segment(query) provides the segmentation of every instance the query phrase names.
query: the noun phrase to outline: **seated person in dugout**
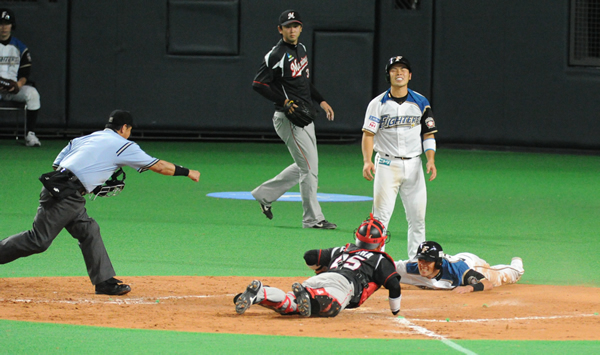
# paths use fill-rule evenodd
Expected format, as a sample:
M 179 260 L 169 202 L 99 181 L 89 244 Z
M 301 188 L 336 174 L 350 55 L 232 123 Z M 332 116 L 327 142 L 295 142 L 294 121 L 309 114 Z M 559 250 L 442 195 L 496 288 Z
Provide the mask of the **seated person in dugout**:
M 27 107 L 26 114 L 26 123 L 27 131 L 25 139 L 26 146 L 31 147 L 42 146 L 35 133 L 38 114 L 41 106 L 40 99 L 40 94 L 32 84 L 29 78 L 31 73 L 32 61 L 31 53 L 26 45 L 11 34 L 16 28 L 15 16 L 11 10 L 3 7 L 0 11 L 0 100 L 21 102 L 25 103 Z
M 415 259 L 407 260 L 400 260 L 396 262 L 396 269 L 401 278 L 401 283 L 412 285 L 428 289 L 452 289 L 458 293 L 465 293 L 488 290 L 505 284 L 516 283 L 524 273 L 522 258 L 513 257 L 510 265 L 502 265 L 490 266 L 486 261 L 471 253 L 460 253 L 453 256 L 444 253 L 440 244 L 432 241 L 425 241 L 419 245 Z
M 305 317 L 334 317 L 345 308 L 357 308 L 382 286 L 388 288 L 390 310 L 395 316 L 400 311 L 401 299 L 400 278 L 396 271 L 393 259 L 381 250 L 388 239 L 385 228 L 381 222 L 373 218 L 372 213 L 370 218 L 364 221 L 355 232 L 355 244 L 350 243 L 342 247 L 309 250 L 304 255 L 305 263 L 318 274 L 301 283 L 293 283 L 291 292 L 285 292 L 277 288 L 264 285 L 258 280 L 251 281 L 244 293 L 237 294 L 234 298 L 236 313 L 243 314 L 255 303 L 284 315 L 299 314 Z

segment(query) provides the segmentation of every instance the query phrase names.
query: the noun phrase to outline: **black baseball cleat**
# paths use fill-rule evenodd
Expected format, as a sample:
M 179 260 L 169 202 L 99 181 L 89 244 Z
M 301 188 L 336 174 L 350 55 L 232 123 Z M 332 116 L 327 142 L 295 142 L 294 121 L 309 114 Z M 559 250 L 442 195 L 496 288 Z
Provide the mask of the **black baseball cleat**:
M 260 204 L 262 212 L 264 213 L 267 218 L 271 220 L 273 219 L 273 215 L 271 209 L 273 207 L 261 204 Z
M 312 226 L 311 228 L 322 229 L 336 229 L 337 227 L 337 225 L 333 223 L 326 221 L 328 220 L 323 220 Z
M 253 304 L 257 297 L 258 292 L 261 286 L 262 286 L 261 282 L 257 280 L 253 280 L 247 287 L 245 292 L 234 297 L 236 313 L 242 314 Z
M 311 317 L 311 307 L 310 296 L 308 292 L 300 283 L 294 283 L 292 286 L 292 290 L 296 298 L 297 309 L 301 316 L 307 317 Z
M 100 283 L 95 286 L 95 294 L 118 295 L 123 295 L 131 291 L 130 285 L 123 284 L 120 280 L 113 278 L 112 278 Z

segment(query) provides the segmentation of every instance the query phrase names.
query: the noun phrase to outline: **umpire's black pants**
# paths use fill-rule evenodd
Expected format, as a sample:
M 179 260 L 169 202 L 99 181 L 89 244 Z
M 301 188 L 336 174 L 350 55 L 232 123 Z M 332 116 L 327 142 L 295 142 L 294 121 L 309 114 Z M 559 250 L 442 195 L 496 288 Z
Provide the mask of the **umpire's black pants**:
M 22 232 L 0 241 L 0 264 L 5 264 L 20 258 L 43 252 L 48 249 L 53 241 L 64 227 L 78 242 L 83 255 L 91 282 L 95 285 L 116 275 L 102 240 L 99 227 L 96 221 L 88 216 L 85 206 L 85 197 L 75 194 L 60 201 L 55 200 L 46 189 L 42 188 L 40 195 L 40 203 L 31 230 Z

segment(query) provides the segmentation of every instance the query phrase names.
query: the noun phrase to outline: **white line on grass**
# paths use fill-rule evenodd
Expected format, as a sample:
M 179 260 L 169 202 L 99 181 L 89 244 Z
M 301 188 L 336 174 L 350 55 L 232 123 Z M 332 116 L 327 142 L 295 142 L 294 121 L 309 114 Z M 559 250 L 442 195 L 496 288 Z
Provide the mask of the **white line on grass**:
M 444 344 L 456 350 L 465 354 L 471 355 L 475 355 L 477 354 L 455 343 L 443 336 L 436 333 L 425 328 L 412 323 L 405 318 L 400 316 L 401 317 L 395 318 L 397 322 L 410 328 L 410 329 L 428 337 L 440 340 Z
M 581 314 L 577 315 L 551 316 L 539 316 L 523 317 L 503 318 L 481 319 L 475 319 L 453 320 L 424 319 L 412 319 L 412 321 L 419 322 L 431 322 L 435 323 L 440 322 L 464 323 L 478 323 L 500 321 L 504 321 L 527 320 L 544 320 L 555 319 L 572 318 L 587 317 L 598 316 L 595 314 Z

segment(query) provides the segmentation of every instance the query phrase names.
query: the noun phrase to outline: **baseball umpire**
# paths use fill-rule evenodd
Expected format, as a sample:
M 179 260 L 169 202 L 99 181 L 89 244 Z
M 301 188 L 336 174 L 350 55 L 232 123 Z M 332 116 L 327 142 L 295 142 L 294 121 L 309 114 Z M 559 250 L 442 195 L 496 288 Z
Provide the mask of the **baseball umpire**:
M 408 84 L 412 77 L 411 66 L 408 60 L 401 55 L 389 59 L 385 68 L 386 79 L 391 85 L 390 89 L 374 98 L 369 104 L 364 119 L 362 143 L 363 167 L 363 177 L 370 181 L 374 179 L 373 215 L 388 227 L 399 194 L 405 209 L 408 224 L 407 243 L 408 258 L 412 258 L 418 245 L 425 240 L 425 219 L 427 199 L 426 187 L 421 159 L 424 150 L 427 158 L 426 169 L 431 181 L 436 178 L 435 156 L 436 146 L 434 135 L 437 130 L 429 102 L 424 96 L 408 88 Z M 373 163 L 372 158 L 373 150 L 377 153 Z
M 388 288 L 390 310 L 395 316 L 400 311 L 401 301 L 400 277 L 396 271 L 393 259 L 381 250 L 388 238 L 385 227 L 371 215 L 369 219 L 364 221 L 355 232 L 355 244 L 348 244 L 343 247 L 309 250 L 304 255 L 305 263 L 318 274 L 301 283 L 293 283 L 291 292 L 286 293 L 278 288 L 263 285 L 259 280 L 251 281 L 245 292 L 235 296 L 236 312 L 242 315 L 252 304 L 258 304 L 284 315 L 293 314 L 300 314 L 301 316 L 334 317 L 345 308 L 355 308 L 360 306 L 376 291 L 382 286 Z
M 416 252 L 416 260 L 396 261 L 397 272 L 401 275 L 401 282 L 429 289 L 452 289 L 458 293 L 464 293 L 488 290 L 506 284 L 516 283 L 524 273 L 523 262 L 521 258 L 517 257 L 512 258 L 510 265 L 500 265 L 490 266 L 486 261 L 471 253 L 460 253 L 453 256 L 444 253 L 440 244 L 432 241 L 426 241 L 420 244 Z
M 104 245 L 97 222 L 87 214 L 84 195 L 94 198 L 98 196 L 113 196 L 124 188 L 125 174 L 120 167 L 129 166 L 141 172 L 151 170 L 163 175 L 186 176 L 195 182 L 199 182 L 200 172 L 186 168 L 149 156 L 135 143 L 129 140 L 133 124 L 133 116 L 127 111 L 115 110 L 111 114 L 104 130 L 74 139 L 59 153 L 53 164 L 54 171 L 39 177 L 44 186 L 41 191 L 38 210 L 33 223 L 33 228 L 0 241 L 0 264 L 5 264 L 20 258 L 43 252 L 48 249 L 55 238 L 64 228 L 77 240 L 81 249 L 90 279 L 95 288 L 96 294 L 123 295 L 131 291 L 131 287 L 114 278 L 115 272 Z
M 336 225 L 325 220 L 317 198 L 318 176 L 318 155 L 314 124 L 312 122 L 315 116 L 312 101 L 318 102 L 330 121 L 334 119 L 334 113 L 332 109 L 310 81 L 308 56 L 304 45 L 298 42 L 303 26 L 300 14 L 293 10 L 286 10 L 280 15 L 278 29 L 283 38 L 265 55 L 261 66 L 253 82 L 253 89 L 276 105 L 273 120 L 274 127 L 278 135 L 286 144 L 294 162 L 275 177 L 263 183 L 252 191 L 252 195 L 260 203 L 262 211 L 268 219 L 273 219 L 272 203 L 295 185 L 300 184 L 300 191 L 303 208 L 303 228 L 336 229 Z

